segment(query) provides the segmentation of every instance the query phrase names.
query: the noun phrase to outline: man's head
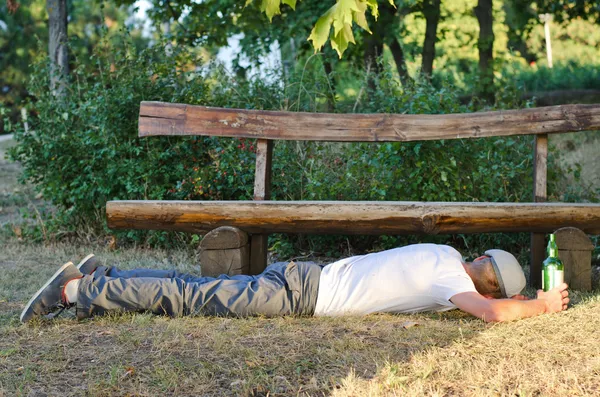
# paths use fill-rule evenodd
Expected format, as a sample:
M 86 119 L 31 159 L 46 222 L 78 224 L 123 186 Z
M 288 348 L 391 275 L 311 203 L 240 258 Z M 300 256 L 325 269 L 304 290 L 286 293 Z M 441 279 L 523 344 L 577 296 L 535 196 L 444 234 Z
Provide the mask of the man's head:
M 493 298 L 509 298 L 520 293 L 524 288 L 526 283 L 524 274 L 522 269 L 515 257 L 508 252 L 496 249 L 485 251 L 485 255 L 478 258 L 472 262 L 466 264 L 465 268 L 472 279 L 478 292 L 485 296 Z

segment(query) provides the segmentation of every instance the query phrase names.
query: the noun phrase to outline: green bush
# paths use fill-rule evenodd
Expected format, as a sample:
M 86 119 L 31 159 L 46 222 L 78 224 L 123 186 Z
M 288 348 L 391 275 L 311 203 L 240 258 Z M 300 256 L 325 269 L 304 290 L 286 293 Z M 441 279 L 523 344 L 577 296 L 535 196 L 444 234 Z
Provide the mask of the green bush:
M 317 58 L 303 62 L 285 78 L 277 72 L 258 78 L 236 79 L 217 65 L 197 67 L 202 62 L 182 47 L 172 48 L 169 54 L 161 44 L 141 51 L 135 49 L 125 35 L 119 35 L 97 47 L 92 57 L 94 68 L 82 64 L 74 68 L 66 97 L 56 98 L 48 90 L 48 64 L 38 61 L 30 81 L 30 93 L 35 99 L 29 106 L 34 114 L 30 121 L 32 132 L 15 131 L 18 146 L 10 154 L 24 165 L 24 178 L 34 183 L 46 199 L 51 201 L 61 210 L 53 229 L 76 231 L 84 225 L 93 225 L 98 233 L 106 233 L 104 210 L 107 201 L 117 199 L 252 199 L 255 149 L 253 140 L 201 137 L 137 137 L 137 121 L 140 101 L 162 101 L 236 108 L 277 110 L 430 114 L 469 112 L 477 110 L 475 105 L 461 105 L 456 90 L 447 85 L 437 89 L 423 81 L 403 90 L 388 68 L 380 76 L 373 76 L 375 90 L 371 89 L 364 74 L 355 70 L 357 85 L 353 95 L 334 91 L 335 76 L 324 76 Z M 530 201 L 532 182 L 532 143 L 529 137 L 368 144 L 364 143 L 280 142 L 275 143 L 272 194 L 275 200 L 413 200 L 436 201 Z M 306 238 L 302 236 L 274 236 L 271 245 L 281 254 L 291 254 L 301 249 L 334 256 L 352 246 L 360 250 L 386 247 L 415 241 L 415 237 L 355 237 L 333 236 Z M 452 243 L 475 253 L 488 244 L 526 249 L 527 237 L 523 234 L 507 235 L 447 236 L 418 237 L 422 240 Z M 126 237 L 152 242 L 165 241 L 165 234 L 128 231 Z
M 517 76 L 516 82 L 528 92 L 537 92 L 555 90 L 594 89 L 600 89 L 600 70 L 598 64 L 584 64 L 574 61 L 557 63 L 551 68 L 544 66 L 535 66 L 531 67 L 516 63 L 511 65 L 507 65 L 502 73 L 508 76 Z
M 202 61 L 183 48 L 175 48 L 169 56 L 162 44 L 138 52 L 128 38 L 123 34 L 103 41 L 92 54 L 93 66 L 91 70 L 82 63 L 75 67 L 68 83 L 69 90 L 64 97 L 55 97 L 48 89 L 49 66 L 44 58 L 35 63 L 28 90 L 35 99 L 29 106 L 32 114 L 29 134 L 22 129 L 14 131 L 18 145 L 11 152 L 11 157 L 24 165 L 24 180 L 32 182 L 61 212 L 54 226 L 75 231 L 83 225 L 94 225 L 99 232 L 104 224 L 104 207 L 108 200 L 131 199 L 249 198 L 251 170 L 243 164 L 253 165 L 253 153 L 238 150 L 235 141 L 201 137 L 177 138 L 162 137 L 143 139 L 136 136 L 140 101 L 161 101 L 224 106 L 261 106 L 249 100 L 248 96 L 260 102 L 261 94 L 252 91 L 271 88 L 247 84 L 239 95 L 232 95 L 232 89 L 239 88 L 220 68 L 210 68 L 204 76 L 193 67 Z M 275 99 L 270 92 L 266 97 Z

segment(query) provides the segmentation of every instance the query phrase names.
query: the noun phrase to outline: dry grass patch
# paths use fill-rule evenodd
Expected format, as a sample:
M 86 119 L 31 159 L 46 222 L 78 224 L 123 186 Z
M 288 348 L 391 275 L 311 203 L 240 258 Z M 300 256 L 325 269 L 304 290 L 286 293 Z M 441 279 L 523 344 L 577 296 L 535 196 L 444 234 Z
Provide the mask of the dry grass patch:
M 386 362 L 404 362 L 415 353 L 431 347 L 448 345 L 458 338 L 469 337 L 486 327 L 459 314 L 408 316 L 371 316 L 364 318 L 277 318 L 273 319 L 191 318 L 172 319 L 142 314 L 116 315 L 79 322 L 69 318 L 23 325 L 17 321 L 23 305 L 44 280 L 64 261 L 79 259 L 94 250 L 106 262 L 125 268 L 144 267 L 175 268 L 181 271 L 199 273 L 192 252 L 133 249 L 114 251 L 101 247 L 77 247 L 68 245 L 34 246 L 9 240 L 0 252 L 0 382 L 0 390 L 7 395 L 32 395 L 43 392 L 49 395 L 146 395 L 323 395 L 340 386 L 340 381 L 352 370 L 362 378 L 371 379 Z M 420 325 L 405 330 L 403 323 L 416 320 Z
M 600 346 L 598 342 L 597 331 L 600 324 L 600 300 L 597 295 L 587 297 L 584 301 L 566 312 L 508 323 L 488 326 L 472 338 L 457 339 L 447 347 L 436 347 L 417 352 L 406 362 L 389 362 L 379 370 L 377 376 L 370 380 L 360 379 L 352 372 L 342 381 L 343 387 L 334 391 L 333 396 L 367 395 L 371 396 L 394 395 L 406 395 L 410 396 L 431 395 L 443 396 L 448 395 L 483 396 L 511 395 L 522 396 L 581 396 L 600 395 Z
M 42 217 L 47 215 L 53 211 L 52 206 L 47 203 L 42 201 L 40 196 L 36 196 L 33 186 L 29 184 L 23 185 L 18 181 L 22 171 L 19 164 L 10 161 L 5 157 L 9 148 L 16 144 L 13 140 L 0 141 L 0 233 L 3 226 L 8 224 L 11 234 L 20 235 L 20 227 L 15 225 L 19 225 L 23 223 L 43 223 Z
M 419 317 L 420 326 L 405 330 L 401 325 L 409 316 L 372 316 L 365 318 L 323 319 L 312 318 L 242 319 L 212 318 L 189 318 L 171 319 L 146 315 L 124 315 L 100 318 L 80 323 L 67 319 L 52 323 L 39 323 L 29 326 L 13 325 L 6 327 L 7 337 L 0 341 L 0 383 L 6 393 L 26 395 L 41 389 L 51 395 L 230 395 L 323 395 L 340 386 L 340 381 L 352 370 L 362 378 L 371 379 L 385 362 L 403 362 L 423 348 L 448 344 L 460 336 L 458 322 Z
M 105 261 L 123 268 L 152 267 L 199 273 L 193 251 L 176 251 L 129 249 L 113 251 L 101 246 L 33 245 L 12 240 L 3 242 L 0 257 L 0 395 L 114 396 L 118 395 L 153 396 L 171 395 L 186 396 L 291 396 L 335 395 L 339 396 L 494 395 L 600 395 L 600 345 L 596 340 L 600 323 L 600 297 L 593 294 L 574 294 L 576 305 L 567 312 L 505 324 L 489 325 L 457 311 L 440 314 L 330 318 L 179 318 L 173 319 L 145 314 L 112 315 L 79 322 L 69 318 L 23 325 L 18 322 L 18 315 L 31 294 L 65 261 L 78 260 L 93 251 Z M 417 322 L 417 326 L 405 328 L 408 322 Z

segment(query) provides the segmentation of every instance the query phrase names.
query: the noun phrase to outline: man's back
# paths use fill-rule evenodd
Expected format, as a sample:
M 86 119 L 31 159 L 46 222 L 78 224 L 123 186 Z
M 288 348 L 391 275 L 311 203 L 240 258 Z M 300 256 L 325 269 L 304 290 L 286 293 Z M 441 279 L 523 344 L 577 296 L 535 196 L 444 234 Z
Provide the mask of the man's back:
M 461 255 L 453 248 L 445 245 L 425 244 L 417 244 L 376 253 L 343 259 L 324 267 L 321 275 L 315 315 L 323 315 L 366 314 L 378 312 L 403 313 L 426 311 L 445 311 L 456 307 L 448 300 L 454 295 L 463 292 L 476 291 L 474 284 L 463 268 Z

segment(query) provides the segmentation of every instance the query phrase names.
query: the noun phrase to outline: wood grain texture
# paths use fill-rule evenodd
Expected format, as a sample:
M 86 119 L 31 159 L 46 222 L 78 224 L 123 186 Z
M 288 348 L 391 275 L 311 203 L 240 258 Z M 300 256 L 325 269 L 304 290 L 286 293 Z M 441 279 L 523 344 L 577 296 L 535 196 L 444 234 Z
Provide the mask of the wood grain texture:
M 216 277 L 222 274 L 226 274 L 231 276 L 241 274 L 248 274 L 249 270 L 249 244 L 241 247 L 233 249 L 213 250 L 200 250 L 200 258 L 201 272 L 202 276 Z
M 210 232 L 204 235 L 199 245 L 200 250 L 220 250 L 233 249 L 248 245 L 249 239 L 247 233 L 237 228 L 229 226 L 223 226 L 210 231 Z
M 533 193 L 535 202 L 545 202 L 547 197 L 547 169 L 548 147 L 548 135 L 546 134 L 535 135 L 534 148 L 534 182 Z
M 259 139 L 256 145 L 257 147 L 256 158 L 254 192 L 254 200 L 269 200 L 271 191 L 272 160 L 273 146 L 273 141 L 271 140 Z
M 205 232 L 221 226 L 235 226 L 249 233 L 276 233 L 353 234 L 422 234 L 504 232 L 516 232 L 527 231 L 546 233 L 561 227 L 572 226 L 592 234 L 600 234 L 600 204 L 528 203 L 372 202 L 236 201 L 109 201 L 107 205 L 108 227 L 115 229 L 145 229 Z
M 556 238 L 556 242 L 559 249 L 571 250 L 580 251 L 590 251 L 594 250 L 595 246 L 587 235 L 582 231 L 576 228 L 570 227 L 567 227 L 558 229 L 554 233 Z
M 358 141 L 371 142 L 428 140 L 557 133 L 600 129 L 600 104 L 586 105 L 565 105 L 517 110 L 438 115 L 359 114 L 337 114 L 228 109 L 156 102 L 142 102 L 140 107 L 139 136 L 166 135 L 196 135 L 294 140 L 331 141 Z
M 253 275 L 257 275 L 262 273 L 265 269 L 268 263 L 268 233 L 261 233 L 259 234 L 252 234 L 250 238 L 250 258 L 249 273 L 247 274 Z
M 577 228 L 567 227 L 555 230 L 556 242 L 559 250 L 558 255 L 564 265 L 565 275 L 565 280 L 571 289 L 583 291 L 591 291 L 592 287 L 591 277 L 592 273 L 591 268 L 592 253 L 594 245 L 586 234 Z

